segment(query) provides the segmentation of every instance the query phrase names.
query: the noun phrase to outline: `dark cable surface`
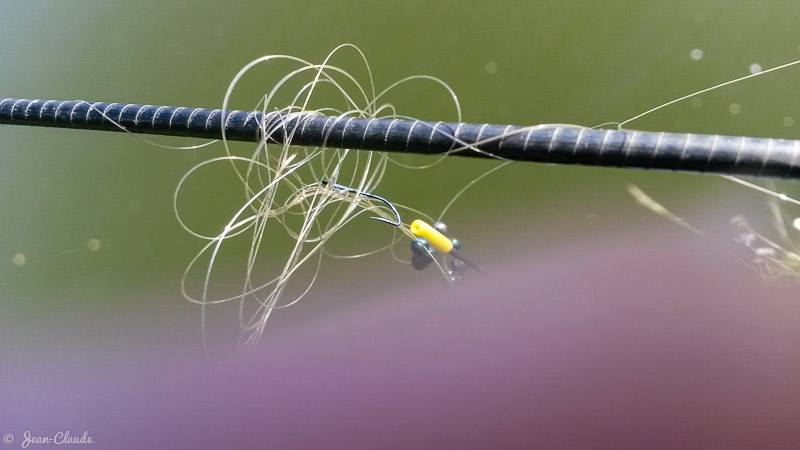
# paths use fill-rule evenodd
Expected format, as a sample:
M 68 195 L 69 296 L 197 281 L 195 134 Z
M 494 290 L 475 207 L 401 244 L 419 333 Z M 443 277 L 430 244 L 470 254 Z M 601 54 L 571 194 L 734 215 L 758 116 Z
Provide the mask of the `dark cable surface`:
M 306 146 L 345 148 L 434 155 L 448 153 L 453 155 L 560 164 L 670 170 L 794 179 L 800 179 L 799 160 L 800 140 L 620 130 L 607 130 L 551 125 L 529 127 L 506 125 L 434 122 L 411 120 L 324 116 L 308 113 L 225 111 L 212 109 L 79 101 L 35 100 L 5 98 L 0 101 L 0 124 L 84 129 L 217 139 L 224 137 L 228 140 L 258 142 L 264 132 L 269 142 Z

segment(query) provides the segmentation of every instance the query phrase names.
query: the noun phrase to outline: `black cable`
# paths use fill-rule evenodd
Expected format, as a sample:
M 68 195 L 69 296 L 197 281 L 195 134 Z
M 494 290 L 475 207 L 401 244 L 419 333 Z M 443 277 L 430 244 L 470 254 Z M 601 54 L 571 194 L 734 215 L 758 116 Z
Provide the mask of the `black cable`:
M 434 155 L 440 154 L 562 164 L 684 171 L 800 179 L 799 140 L 621 130 L 608 130 L 552 125 L 522 126 L 417 121 L 413 120 L 323 116 L 312 113 L 278 112 L 266 113 L 231 110 L 224 113 L 224 136 L 227 140 L 258 142 L 264 132 L 269 142 L 306 146 L 345 148 Z M 0 124 L 71 128 L 218 139 L 223 138 L 223 112 L 218 109 L 211 109 L 78 101 L 7 99 L 0 100 Z

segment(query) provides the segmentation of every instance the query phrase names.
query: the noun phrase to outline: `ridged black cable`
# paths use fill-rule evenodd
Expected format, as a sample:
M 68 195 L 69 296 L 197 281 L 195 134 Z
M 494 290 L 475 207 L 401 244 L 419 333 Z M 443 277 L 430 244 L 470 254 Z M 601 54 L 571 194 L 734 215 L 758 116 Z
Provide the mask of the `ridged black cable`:
M 534 127 L 504 125 L 434 122 L 410 120 L 323 116 L 310 113 L 263 113 L 232 110 L 225 113 L 225 137 L 230 140 L 258 142 L 263 129 L 270 141 L 304 146 L 331 147 L 423 154 L 440 154 L 450 152 L 454 155 L 476 157 L 499 157 L 507 160 L 629 168 L 655 169 L 800 179 L 799 153 L 800 141 L 780 139 L 711 135 L 591 129 L 550 125 Z M 211 109 L 78 101 L 36 100 L 5 98 L 0 101 L 0 124 L 72 128 L 140 133 L 218 139 L 222 138 L 223 113 L 218 109 Z

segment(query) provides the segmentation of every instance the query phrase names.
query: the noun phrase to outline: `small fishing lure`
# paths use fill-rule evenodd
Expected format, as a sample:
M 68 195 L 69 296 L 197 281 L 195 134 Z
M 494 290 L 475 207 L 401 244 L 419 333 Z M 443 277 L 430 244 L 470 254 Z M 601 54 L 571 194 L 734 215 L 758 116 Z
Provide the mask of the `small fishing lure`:
M 476 264 L 464 256 L 460 251 L 461 243 L 457 238 L 448 238 L 445 234 L 448 227 L 442 222 L 435 222 L 433 226 L 418 218 L 410 225 L 410 231 L 417 238 L 411 242 L 412 258 L 412 266 L 418 270 L 424 270 L 437 258 L 452 283 L 463 277 L 464 265 L 482 274 L 486 274 Z
M 410 232 L 417 238 L 411 241 L 412 258 L 411 262 L 413 267 L 418 270 L 423 270 L 436 260 L 438 260 L 438 265 L 445 270 L 448 280 L 452 283 L 462 278 L 465 265 L 480 273 L 485 274 L 479 267 L 460 252 L 461 244 L 457 238 L 449 238 L 445 235 L 448 227 L 442 222 L 435 222 L 433 226 L 418 218 L 410 225 Z M 374 216 L 370 218 L 395 226 L 400 226 L 402 222 L 399 213 L 394 205 L 386 199 L 378 195 L 360 191 L 353 188 L 329 182 L 328 180 L 320 180 L 322 185 L 329 186 L 341 191 L 365 196 L 380 201 L 390 208 L 395 216 L 395 220 Z

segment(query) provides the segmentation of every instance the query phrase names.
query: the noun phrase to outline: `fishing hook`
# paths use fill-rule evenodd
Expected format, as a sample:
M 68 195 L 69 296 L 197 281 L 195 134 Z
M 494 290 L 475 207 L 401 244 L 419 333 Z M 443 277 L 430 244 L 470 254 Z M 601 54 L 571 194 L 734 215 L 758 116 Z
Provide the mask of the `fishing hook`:
M 356 189 L 334 183 L 331 183 L 327 180 L 321 180 L 321 184 L 325 186 L 329 185 L 339 190 L 365 196 L 380 201 L 390 208 L 394 214 L 396 219 L 394 221 L 380 217 L 375 216 L 371 216 L 372 219 L 379 221 L 398 227 L 401 225 L 401 219 L 399 213 L 393 204 L 385 198 L 375 194 L 360 191 Z

